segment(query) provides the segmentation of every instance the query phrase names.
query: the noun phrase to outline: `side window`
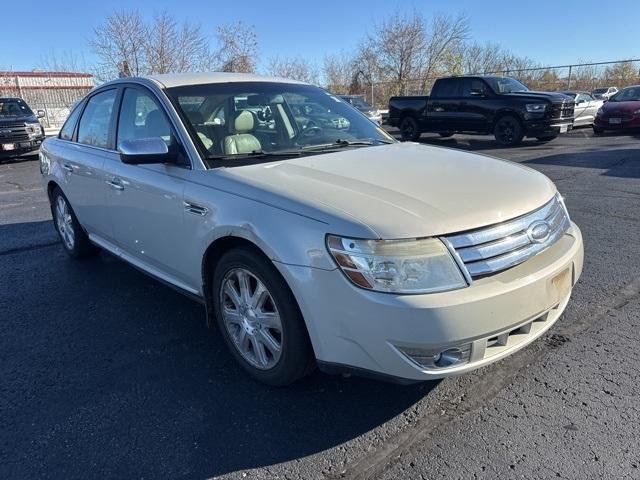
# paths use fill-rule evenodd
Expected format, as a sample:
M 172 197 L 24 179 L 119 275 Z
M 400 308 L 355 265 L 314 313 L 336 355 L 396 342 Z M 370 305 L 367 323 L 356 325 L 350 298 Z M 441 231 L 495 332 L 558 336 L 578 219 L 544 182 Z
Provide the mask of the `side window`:
M 78 142 L 88 145 L 96 146 L 104 148 L 108 148 L 108 142 L 111 117 L 117 92 L 116 88 L 95 95 L 90 98 L 81 117 L 78 130 Z
M 133 88 L 126 88 L 123 97 L 119 116 L 117 138 L 117 144 L 126 140 L 156 137 L 160 137 L 170 146 L 172 142 L 172 132 L 170 123 L 163 111 L 149 93 L 139 89 Z
M 483 81 L 479 79 L 464 79 L 463 83 L 463 87 L 462 96 L 466 98 L 475 97 L 471 93 L 472 91 L 479 92 L 485 94 L 487 90 Z
M 460 85 L 462 82 L 458 79 L 448 79 L 444 80 L 440 80 L 433 94 L 434 97 L 439 98 L 454 98 L 460 96 Z
M 72 110 L 60 131 L 59 138 L 65 140 L 72 140 L 76 124 L 82 109 L 82 105 L 77 105 L 75 109 Z

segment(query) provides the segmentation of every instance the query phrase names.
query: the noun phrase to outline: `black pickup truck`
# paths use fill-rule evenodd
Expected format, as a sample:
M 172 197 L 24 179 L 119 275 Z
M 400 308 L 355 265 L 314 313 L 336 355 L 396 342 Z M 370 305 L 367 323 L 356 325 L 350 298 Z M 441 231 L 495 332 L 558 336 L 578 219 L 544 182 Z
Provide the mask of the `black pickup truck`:
M 388 125 L 399 127 L 403 140 L 416 141 L 423 132 L 434 132 L 446 137 L 459 133 L 493 134 L 500 145 L 513 146 L 521 142 L 523 137 L 535 137 L 541 141 L 549 141 L 573 128 L 574 100 L 560 93 L 530 91 L 525 85 L 510 77 L 490 76 L 460 76 L 437 79 L 429 96 L 399 96 L 390 98 Z
M 44 130 L 37 118 L 44 118 L 44 111 L 38 111 L 36 115 L 23 100 L 19 98 L 10 98 L 0 97 L 0 159 L 4 158 L 31 154 L 36 153 L 45 137 Z

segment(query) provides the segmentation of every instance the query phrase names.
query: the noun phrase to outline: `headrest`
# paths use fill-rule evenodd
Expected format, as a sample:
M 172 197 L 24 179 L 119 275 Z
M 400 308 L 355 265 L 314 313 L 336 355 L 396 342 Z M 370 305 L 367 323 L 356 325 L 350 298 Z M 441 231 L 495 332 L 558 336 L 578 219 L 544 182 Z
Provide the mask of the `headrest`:
M 149 137 L 160 137 L 164 136 L 169 135 L 169 127 L 167 122 L 164 116 L 160 110 L 156 109 L 149 112 L 145 118 L 145 122 L 146 132 Z
M 248 110 L 244 110 L 235 118 L 234 125 L 235 133 L 244 133 L 252 131 L 254 127 L 254 114 Z

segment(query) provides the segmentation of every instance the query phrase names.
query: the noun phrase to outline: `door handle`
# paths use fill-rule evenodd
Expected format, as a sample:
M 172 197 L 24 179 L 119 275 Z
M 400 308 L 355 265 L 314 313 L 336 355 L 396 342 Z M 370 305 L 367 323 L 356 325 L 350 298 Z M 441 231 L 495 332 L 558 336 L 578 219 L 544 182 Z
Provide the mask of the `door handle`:
M 62 167 L 65 170 L 70 173 L 73 173 L 74 171 L 73 166 L 69 164 L 63 164 Z
M 119 180 L 115 179 L 110 181 L 108 179 L 105 183 L 109 185 L 111 187 L 115 189 L 120 191 L 124 190 L 124 186 L 121 184 Z
M 183 203 L 186 212 L 201 216 L 205 216 L 208 212 L 207 208 L 191 202 L 185 201 Z

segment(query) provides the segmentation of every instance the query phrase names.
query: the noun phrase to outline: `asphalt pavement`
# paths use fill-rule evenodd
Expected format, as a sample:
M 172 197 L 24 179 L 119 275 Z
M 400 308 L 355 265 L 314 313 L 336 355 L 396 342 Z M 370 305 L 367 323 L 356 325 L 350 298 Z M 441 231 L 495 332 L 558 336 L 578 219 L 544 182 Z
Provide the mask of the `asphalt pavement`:
M 447 140 L 425 135 L 421 142 L 483 153 L 522 163 L 550 176 L 565 197 L 572 219 L 581 227 L 585 242 L 585 268 L 564 315 L 543 338 L 506 360 L 461 377 L 405 387 L 357 378 L 330 377 L 316 372 L 290 388 L 268 388 L 249 379 L 232 360 L 218 334 L 206 329 L 202 307 L 107 254 L 82 262 L 68 259 L 54 231 L 47 200 L 41 186 L 37 161 L 0 162 L 0 479 L 175 478 L 387 479 L 548 478 L 640 478 L 640 155 L 640 135 L 594 137 L 589 129 L 578 129 L 548 144 L 527 140 L 519 148 L 499 149 L 489 137 L 456 136 Z

